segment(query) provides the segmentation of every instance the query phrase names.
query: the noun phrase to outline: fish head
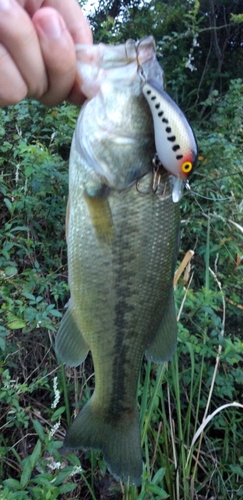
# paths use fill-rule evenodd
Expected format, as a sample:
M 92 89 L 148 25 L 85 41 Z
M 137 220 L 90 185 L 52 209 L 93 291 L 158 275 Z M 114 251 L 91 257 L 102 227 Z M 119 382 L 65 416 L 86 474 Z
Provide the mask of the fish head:
M 108 46 L 103 44 L 93 45 L 80 45 L 76 46 L 77 54 L 77 65 L 81 90 L 88 98 L 80 113 L 75 132 L 75 146 L 85 169 L 97 175 L 110 188 L 121 190 L 127 188 L 152 169 L 151 161 L 155 152 L 153 125 L 153 120 L 147 103 L 143 96 L 138 68 L 138 57 L 147 75 L 155 80 L 163 88 L 163 71 L 156 58 L 155 44 L 153 37 L 146 37 L 139 42 L 129 41 L 124 44 L 113 46 Z

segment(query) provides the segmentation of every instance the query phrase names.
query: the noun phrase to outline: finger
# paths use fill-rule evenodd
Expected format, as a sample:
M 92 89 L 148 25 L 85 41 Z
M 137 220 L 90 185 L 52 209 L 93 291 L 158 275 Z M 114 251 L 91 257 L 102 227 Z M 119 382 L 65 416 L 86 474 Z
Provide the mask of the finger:
M 44 0 L 43 4 L 51 6 L 59 11 L 63 18 L 75 44 L 81 43 L 85 44 L 85 43 L 89 44 L 93 43 L 93 39 L 91 29 L 89 24 L 76 0 L 67 2 L 67 0 Z M 81 105 L 84 101 L 84 97 L 80 90 L 80 87 L 78 78 L 77 71 L 76 72 L 75 78 L 70 94 L 65 98 L 70 102 L 77 105 Z M 26 6 L 28 9 L 32 3 L 32 0 L 28 0 Z M 39 0 L 40 4 L 43 0 Z M 23 2 L 24 0 L 20 0 Z
M 68 30 L 72 37 L 75 44 L 80 43 L 93 43 L 93 39 L 91 30 L 90 25 L 88 21 L 84 15 L 77 1 L 75 0 L 18 0 L 19 4 L 28 12 L 31 18 L 32 18 L 36 11 L 43 7 L 51 7 L 58 11 L 64 20 Z
M 69 0 L 69 3 L 65 0 L 19 0 L 28 11 L 33 18 L 34 24 L 36 21 L 36 15 L 33 15 L 37 8 L 43 7 L 45 5 L 53 6 L 59 12 L 65 21 L 65 23 L 74 43 L 93 43 L 93 39 L 91 29 L 89 24 L 76 0 Z M 63 97 L 74 104 L 81 105 L 84 101 L 84 97 L 80 90 L 80 87 L 78 82 L 77 73 L 76 74 L 75 79 L 69 95 L 63 95 Z M 56 79 L 52 61 L 49 55 L 53 53 L 48 48 L 46 42 L 42 48 L 43 56 L 47 70 L 50 75 L 49 81 L 57 81 L 59 72 L 56 72 Z M 50 90 L 49 96 L 47 95 L 43 102 L 46 104 L 52 104 L 51 100 L 54 91 Z M 68 63 L 69 65 L 73 52 L 70 48 Z M 59 103 L 62 95 L 61 91 L 59 97 Z M 55 84 L 51 87 L 54 89 Z M 76 59 L 75 61 L 75 69 L 76 67 Z M 56 87 L 56 92 L 59 87 Z M 39 38 L 41 35 L 39 32 Z M 41 38 L 40 43 L 42 44 Z
M 41 7 L 51 7 L 58 11 L 64 20 L 68 30 L 69 31 L 74 42 L 74 44 L 81 43 L 92 43 L 93 39 L 91 29 L 89 24 L 76 0 L 34 0 L 21 0 L 21 2 L 25 4 L 26 9 L 30 12 L 32 18 L 38 3 L 38 9 Z
M 41 96 L 40 101 L 44 104 L 54 106 L 66 99 L 72 88 L 74 83 L 76 71 L 76 58 L 74 44 L 71 36 L 60 14 L 52 8 L 47 7 L 37 11 L 33 16 L 32 21 L 37 32 L 48 79 L 48 90 Z
M 27 94 L 28 90 L 27 86 L 18 69 L 7 51 L 4 46 L 0 44 L 0 107 L 3 106 L 14 104 L 25 98 Z
M 76 72 L 75 79 L 75 80 L 72 88 L 69 94 L 66 98 L 66 100 L 70 103 L 75 105 L 80 106 L 83 104 L 87 97 L 88 96 L 83 95 L 80 89 L 79 78 Z
M 8 94 L 10 98 L 12 87 L 12 97 L 11 102 L 18 102 L 14 98 L 14 93 L 17 95 L 26 93 L 20 97 L 24 98 L 26 94 L 37 97 L 43 94 L 47 88 L 47 81 L 44 64 L 39 44 L 38 38 L 31 20 L 28 15 L 15 0 L 0 0 L 0 34 L 1 56 L 0 87 L 3 96 L 3 89 L 9 87 Z M 22 90 L 16 89 L 16 85 L 20 85 Z

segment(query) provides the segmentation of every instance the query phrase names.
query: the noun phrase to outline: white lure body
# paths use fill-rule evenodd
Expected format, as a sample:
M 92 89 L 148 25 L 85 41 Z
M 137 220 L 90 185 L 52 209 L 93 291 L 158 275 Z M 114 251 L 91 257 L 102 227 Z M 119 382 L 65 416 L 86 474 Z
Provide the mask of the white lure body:
M 166 170 L 179 179 L 186 180 L 193 169 L 197 159 L 197 145 L 195 137 L 191 127 L 188 122 L 185 116 L 178 106 L 164 90 L 155 81 L 149 80 L 144 82 L 142 89 L 144 95 L 147 101 L 153 116 L 155 139 L 155 143 L 158 156 L 161 163 Z

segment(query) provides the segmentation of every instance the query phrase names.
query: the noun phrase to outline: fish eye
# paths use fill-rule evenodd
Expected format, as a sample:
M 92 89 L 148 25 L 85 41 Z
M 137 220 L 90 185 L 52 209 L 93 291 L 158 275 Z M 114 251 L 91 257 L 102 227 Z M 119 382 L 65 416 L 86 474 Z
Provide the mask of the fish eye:
M 187 161 L 183 163 L 181 169 L 183 170 L 181 171 L 187 174 L 190 173 L 193 167 L 192 163 L 188 161 Z

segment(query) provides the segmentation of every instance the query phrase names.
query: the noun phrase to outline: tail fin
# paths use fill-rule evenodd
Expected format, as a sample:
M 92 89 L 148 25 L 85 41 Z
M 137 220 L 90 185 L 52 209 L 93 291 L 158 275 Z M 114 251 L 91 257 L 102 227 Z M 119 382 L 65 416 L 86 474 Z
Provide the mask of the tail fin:
M 64 447 L 71 448 L 97 449 L 102 451 L 109 470 L 116 479 L 121 479 L 123 482 L 138 485 L 141 483 L 142 469 L 142 462 L 138 413 L 135 407 L 133 414 L 125 415 L 121 415 L 119 420 L 109 417 L 105 417 L 100 408 L 96 407 L 92 398 L 84 407 L 76 418 L 68 431 L 64 441 Z

